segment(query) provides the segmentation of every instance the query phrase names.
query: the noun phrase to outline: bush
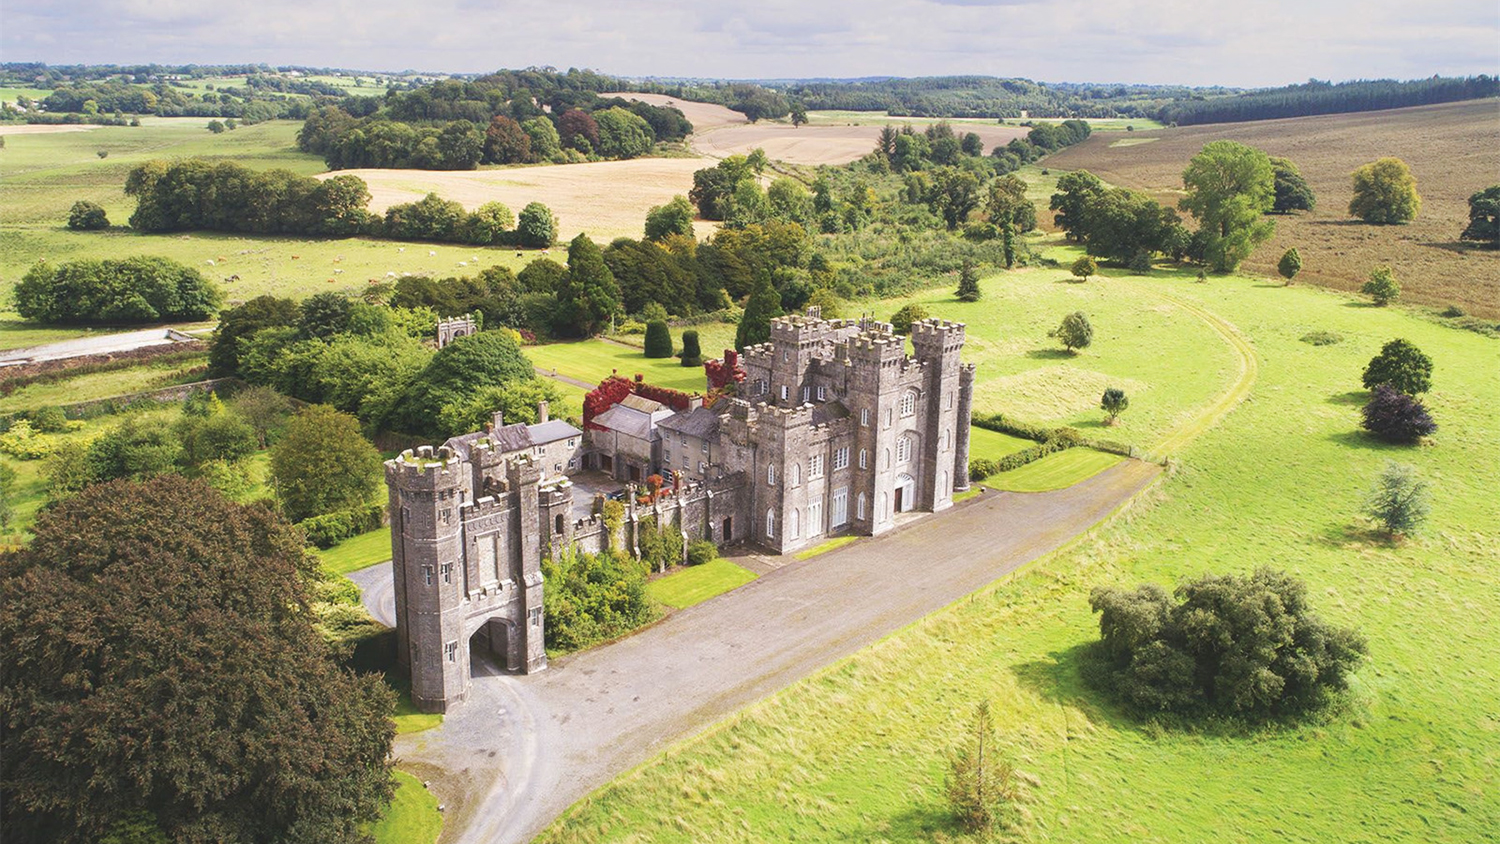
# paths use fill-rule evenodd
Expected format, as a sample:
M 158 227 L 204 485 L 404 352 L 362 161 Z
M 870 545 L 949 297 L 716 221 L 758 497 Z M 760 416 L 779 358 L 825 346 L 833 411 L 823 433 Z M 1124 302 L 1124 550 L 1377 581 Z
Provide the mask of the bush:
M 1302 342 L 1308 343 L 1317 346 L 1323 346 L 1336 344 L 1342 341 L 1342 336 L 1338 333 L 1319 330 L 1304 335 L 1300 338 Z
M 574 651 L 622 635 L 652 620 L 655 614 L 645 591 L 646 572 L 640 562 L 616 551 L 588 555 L 569 547 L 557 557 L 542 560 L 542 572 L 548 587 L 544 590 L 545 644 L 549 651 Z
M 380 455 L 360 431 L 357 419 L 327 406 L 315 405 L 304 409 L 291 420 L 285 433 L 271 450 L 271 474 L 282 508 L 290 518 L 300 521 L 316 516 L 364 506 L 375 492 L 381 463 Z
M 1396 443 L 1415 443 L 1421 438 L 1432 434 L 1437 428 L 1423 404 L 1418 400 L 1395 389 L 1388 384 L 1376 385 L 1369 400 L 1362 410 L 1362 427 L 1384 440 Z
M 1382 525 L 1391 537 L 1408 534 L 1416 530 L 1427 519 L 1429 508 L 1426 484 L 1417 478 L 1415 468 L 1409 465 L 1388 461 L 1376 484 L 1366 498 L 1364 513 Z
M 703 361 L 698 331 L 690 329 L 684 331 L 682 335 L 683 348 L 680 354 L 682 366 L 687 367 L 697 367 L 702 365 Z
M 1346 688 L 1348 677 L 1366 653 L 1365 641 L 1355 630 L 1328 625 L 1311 612 L 1304 583 L 1285 573 L 1262 567 L 1249 577 L 1205 574 L 1178 587 L 1171 598 L 1156 584 L 1143 584 L 1134 590 L 1100 587 L 1092 591 L 1089 604 L 1100 616 L 1099 652 L 1108 665 L 1104 675 L 1111 690 L 1143 710 L 1200 714 L 1206 712 L 1252 718 L 1299 714 L 1323 705 L 1332 693 Z
M 928 311 L 920 304 L 913 303 L 902 307 L 891 318 L 891 323 L 893 330 L 896 334 L 906 335 L 910 333 L 912 324 L 929 317 Z
M 201 320 L 210 317 L 219 307 L 222 293 L 196 270 L 166 258 L 137 257 L 119 260 L 82 260 L 56 265 L 38 262 L 15 288 L 15 309 L 26 319 L 44 323 L 65 324 L 130 323 Z
M 1361 288 L 1361 293 L 1371 296 L 1374 305 L 1383 307 L 1399 298 L 1401 289 L 1390 268 L 1386 267 L 1377 267 L 1371 274 L 1370 278 Z
M 687 566 L 695 566 L 707 563 L 718 557 L 718 549 L 712 541 L 706 540 L 694 540 L 688 545 L 686 562 Z
M 1070 268 L 1071 274 L 1081 280 L 1086 282 L 1088 278 L 1098 272 L 1097 264 L 1093 258 L 1088 256 L 1082 256 L 1073 262 Z
M 384 521 L 384 507 L 380 504 L 369 504 L 362 507 L 348 509 L 309 518 L 298 523 L 310 544 L 323 550 L 356 536 L 380 528 Z
M 1302 267 L 1302 261 L 1299 251 L 1294 247 L 1288 249 L 1278 261 L 1278 274 L 1284 278 L 1286 284 L 1289 285 L 1293 279 L 1300 271 Z
M 1049 336 L 1059 339 L 1068 350 L 1075 353 L 1080 349 L 1088 347 L 1092 342 L 1093 330 L 1087 316 L 1081 311 L 1065 316 L 1058 328 L 1049 333 Z
M 37 431 L 44 433 L 61 433 L 68 430 L 68 421 L 61 407 L 54 406 L 48 406 L 33 412 L 30 416 L 30 421 Z
M 1363 374 L 1362 382 L 1366 389 L 1372 389 L 1381 384 L 1387 384 L 1400 392 L 1415 396 L 1431 389 L 1432 360 L 1416 346 L 1408 341 L 1399 338 L 1386 343 L 1379 354 L 1372 358 Z
M 976 482 L 982 481 L 996 473 L 997 469 L 997 461 L 987 458 L 971 458 L 969 464 L 969 476 L 971 481 Z
M 22 419 L 12 423 L 9 429 L 0 435 L 0 453 L 8 454 L 21 460 L 35 460 L 47 457 L 53 452 L 57 444 L 56 438 L 41 433 L 33 427 L 30 421 Z
M 85 200 L 76 201 L 70 210 L 67 225 L 69 229 L 82 231 L 106 229 L 109 225 L 105 210 L 98 204 Z
M 667 358 L 673 356 L 673 345 L 669 329 L 665 321 L 659 320 L 653 320 L 647 323 L 644 342 L 644 355 L 648 358 Z

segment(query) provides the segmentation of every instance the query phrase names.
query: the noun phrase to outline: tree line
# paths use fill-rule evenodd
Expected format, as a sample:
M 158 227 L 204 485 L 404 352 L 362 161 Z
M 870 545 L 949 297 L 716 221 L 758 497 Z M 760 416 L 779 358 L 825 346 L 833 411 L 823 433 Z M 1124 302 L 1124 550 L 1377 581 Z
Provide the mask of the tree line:
M 1381 110 L 1500 96 L 1500 78 L 1481 74 L 1470 77 L 1433 77 L 1415 80 L 1355 80 L 1336 84 L 1315 80 L 1302 84 L 1211 98 L 1195 97 L 1163 105 L 1154 115 L 1160 122 L 1181 125 L 1239 122 L 1316 115 Z

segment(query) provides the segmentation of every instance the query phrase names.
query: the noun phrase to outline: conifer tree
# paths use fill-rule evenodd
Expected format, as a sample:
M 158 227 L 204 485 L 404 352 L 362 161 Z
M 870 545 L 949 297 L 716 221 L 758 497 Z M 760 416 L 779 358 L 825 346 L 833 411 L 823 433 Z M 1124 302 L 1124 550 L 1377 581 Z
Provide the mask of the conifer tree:
M 779 297 L 771 283 L 768 275 L 762 274 L 757 280 L 738 325 L 735 344 L 738 350 L 742 350 L 749 346 L 770 341 L 770 321 L 783 314 Z
M 978 275 L 972 261 L 966 259 L 962 267 L 956 295 L 959 300 L 965 302 L 976 302 L 983 296 L 980 288 Z
M 607 326 L 612 316 L 621 309 L 621 292 L 598 247 L 586 234 L 580 234 L 569 244 L 567 273 L 558 292 L 558 303 L 563 325 L 569 326 L 577 335 L 588 337 L 597 334 Z

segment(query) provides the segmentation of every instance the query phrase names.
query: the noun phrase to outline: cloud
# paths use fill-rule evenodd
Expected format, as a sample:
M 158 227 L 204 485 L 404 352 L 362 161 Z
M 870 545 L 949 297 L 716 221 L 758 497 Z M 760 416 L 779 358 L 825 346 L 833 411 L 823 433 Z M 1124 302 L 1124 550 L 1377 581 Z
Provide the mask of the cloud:
M 1495 72 L 1500 63 L 1500 16 L 1492 0 L 1434 0 L 1421 4 L 1373 4 L 1363 0 L 1248 0 L 1227 13 L 1221 5 L 1192 0 L 726 0 L 709 4 L 668 4 L 659 0 L 553 0 L 546 4 L 499 0 L 262 0 L 62 0 L 50 3 L 7 3 L 0 50 L 10 61 L 38 60 L 53 63 L 259 63 L 368 69 L 473 72 L 532 65 L 592 68 L 619 75 L 760 78 L 991 74 L 1054 81 L 1145 82 L 1248 86 L 1275 85 L 1305 80 Z

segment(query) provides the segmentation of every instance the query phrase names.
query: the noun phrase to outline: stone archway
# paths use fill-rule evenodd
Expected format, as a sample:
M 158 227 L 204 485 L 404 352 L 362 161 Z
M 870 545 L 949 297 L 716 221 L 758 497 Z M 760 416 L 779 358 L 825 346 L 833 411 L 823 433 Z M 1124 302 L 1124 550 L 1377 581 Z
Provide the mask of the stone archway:
M 894 513 L 906 512 L 916 508 L 916 496 L 915 479 L 909 474 L 903 473 L 897 476 L 894 490 L 895 500 Z
M 482 622 L 468 640 L 471 676 L 488 676 L 496 674 L 512 673 L 520 669 L 514 651 L 517 643 L 511 622 L 501 618 L 491 618 Z

